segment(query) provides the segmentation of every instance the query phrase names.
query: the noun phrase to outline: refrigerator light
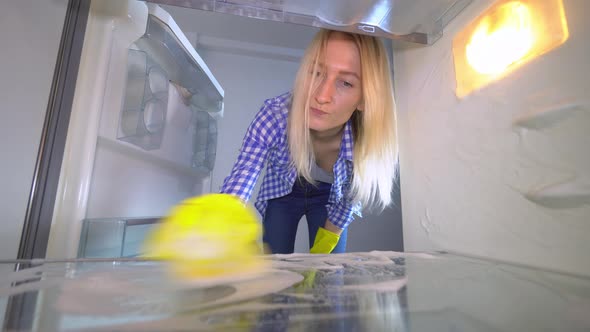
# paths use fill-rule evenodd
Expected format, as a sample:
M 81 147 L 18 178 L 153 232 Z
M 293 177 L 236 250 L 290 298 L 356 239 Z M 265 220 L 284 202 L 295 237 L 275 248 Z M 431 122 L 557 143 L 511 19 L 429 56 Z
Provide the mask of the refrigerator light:
M 506 0 L 497 2 L 472 22 L 456 36 L 453 42 L 453 51 L 457 84 L 456 93 L 459 98 L 463 97 L 476 90 L 504 77 L 514 69 L 536 57 L 549 51 L 564 43 L 568 37 L 567 23 L 565 17 L 562 0 L 546 0 L 542 1 L 528 0 L 515 1 L 511 0 Z
M 481 74 L 499 74 L 503 71 L 511 64 L 523 58 L 531 49 L 534 39 L 532 31 L 531 16 L 528 7 L 518 2 L 509 2 L 500 7 L 496 12 L 483 18 L 473 33 L 469 42 L 466 46 L 466 55 L 469 65 L 476 71 Z

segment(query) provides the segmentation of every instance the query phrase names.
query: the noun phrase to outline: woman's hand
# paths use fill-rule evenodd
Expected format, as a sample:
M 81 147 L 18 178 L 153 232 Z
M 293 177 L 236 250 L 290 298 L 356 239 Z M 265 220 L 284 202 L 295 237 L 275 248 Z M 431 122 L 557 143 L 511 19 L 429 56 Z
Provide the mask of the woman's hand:
M 329 254 L 335 248 L 339 241 L 342 230 L 327 220 L 325 226 L 327 227 L 320 227 L 315 237 L 314 243 L 311 249 L 310 248 L 310 253 L 315 254 Z

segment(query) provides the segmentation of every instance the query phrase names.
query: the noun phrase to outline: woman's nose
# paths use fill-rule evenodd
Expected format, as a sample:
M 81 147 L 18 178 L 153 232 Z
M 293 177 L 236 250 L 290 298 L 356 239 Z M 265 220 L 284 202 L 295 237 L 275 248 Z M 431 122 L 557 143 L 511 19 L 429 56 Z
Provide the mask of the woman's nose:
M 331 102 L 333 98 L 334 90 L 333 84 L 330 84 L 329 80 L 327 78 L 323 78 L 318 84 L 318 87 L 315 94 L 316 101 L 320 104 L 323 104 Z

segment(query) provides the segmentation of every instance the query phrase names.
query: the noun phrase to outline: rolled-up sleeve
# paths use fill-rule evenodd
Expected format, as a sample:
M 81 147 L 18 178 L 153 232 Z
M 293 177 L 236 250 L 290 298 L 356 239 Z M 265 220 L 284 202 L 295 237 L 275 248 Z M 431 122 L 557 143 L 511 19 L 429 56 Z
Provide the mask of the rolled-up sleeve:
M 354 203 L 347 199 L 343 199 L 335 204 L 330 204 L 327 206 L 328 218 L 334 225 L 341 229 L 346 229 L 349 225 L 353 221 L 355 217 L 362 217 L 362 208 L 360 202 Z
M 272 149 L 276 141 L 276 138 L 279 133 L 277 122 L 269 106 L 265 104 L 256 115 L 252 122 L 248 128 L 238 155 L 238 157 L 230 173 L 225 179 L 221 187 L 220 192 L 234 195 L 240 197 L 245 203 L 249 200 L 261 172 L 267 159 L 270 149 Z

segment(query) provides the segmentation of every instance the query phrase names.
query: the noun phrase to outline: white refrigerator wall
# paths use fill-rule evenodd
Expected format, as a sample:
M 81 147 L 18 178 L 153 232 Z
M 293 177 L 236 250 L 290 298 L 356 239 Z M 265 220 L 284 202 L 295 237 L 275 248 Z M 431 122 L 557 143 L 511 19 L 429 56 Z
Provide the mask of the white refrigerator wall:
M 395 90 L 399 114 L 401 178 L 405 250 L 444 250 L 590 276 L 590 262 L 587 257 L 590 250 L 590 155 L 587 151 L 590 143 L 590 121 L 588 88 L 590 84 L 590 46 L 588 42 L 590 2 L 583 0 L 564 0 L 570 35 L 565 44 L 515 70 L 504 78 L 460 100 L 454 94 L 455 78 L 452 50 L 452 38 L 494 1 L 475 0 L 446 27 L 442 38 L 430 47 L 402 47 L 394 50 Z

